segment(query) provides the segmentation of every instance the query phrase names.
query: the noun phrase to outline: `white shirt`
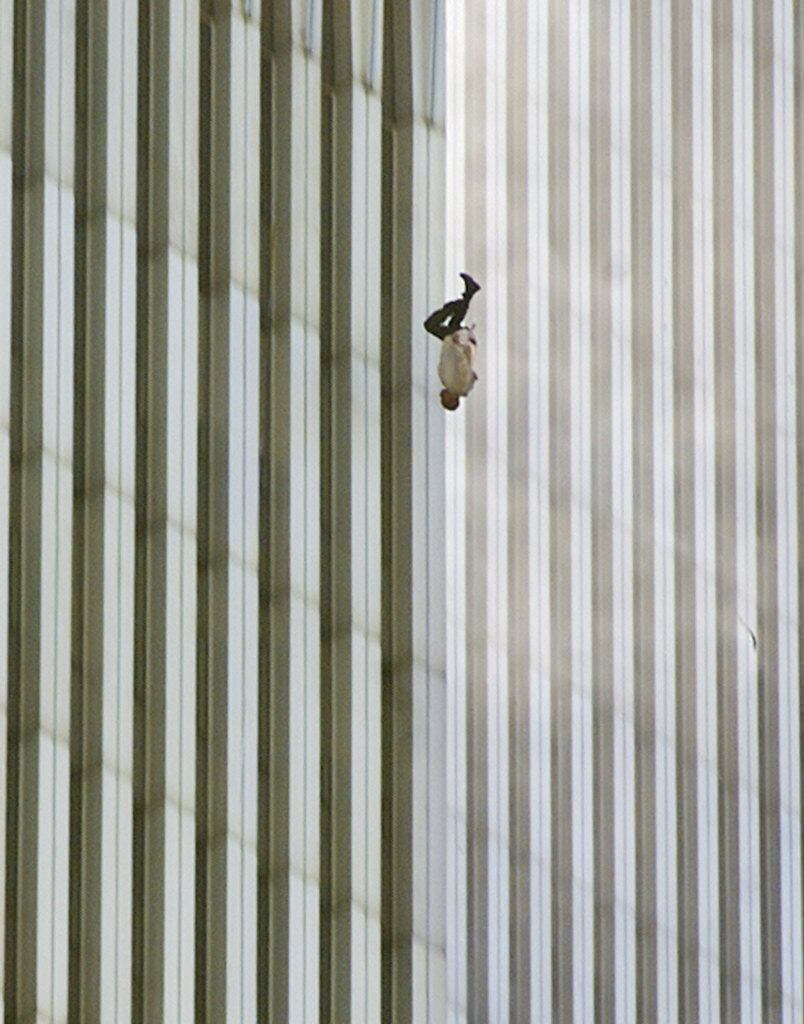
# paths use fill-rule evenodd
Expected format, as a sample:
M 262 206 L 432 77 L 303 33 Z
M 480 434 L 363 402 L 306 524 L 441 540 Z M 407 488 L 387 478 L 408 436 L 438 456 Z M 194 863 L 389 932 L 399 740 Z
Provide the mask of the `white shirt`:
M 476 349 L 474 333 L 468 328 L 462 327 L 443 339 L 438 369 L 439 376 L 445 388 L 451 395 L 464 397 L 470 393 L 478 377 L 473 368 Z

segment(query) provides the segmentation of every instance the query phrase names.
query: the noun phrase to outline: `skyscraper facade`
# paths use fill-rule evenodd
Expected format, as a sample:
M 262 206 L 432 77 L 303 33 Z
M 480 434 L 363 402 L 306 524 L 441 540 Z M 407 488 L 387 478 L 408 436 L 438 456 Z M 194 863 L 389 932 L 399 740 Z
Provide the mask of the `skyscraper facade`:
M 804 13 L 790 0 L 0 0 L 0 996 L 4 1021 L 97 1024 L 603 1022 L 798 1024 L 802 1017 L 801 666 Z M 438 405 L 437 344 L 420 326 L 428 313 L 457 292 L 462 269 L 478 277 L 479 384 L 455 414 Z
M 443 431 L 433 347 L 420 324 L 443 296 L 444 40 L 441 4 L 370 0 L 112 0 L 0 0 L 0 880 L 1 989 L 5 1022 L 170 1023 L 442 1022 L 446 1011 L 445 740 Z
M 803 1019 L 801 756 L 802 351 L 804 222 L 804 10 L 790 0 L 465 0 L 447 7 L 447 274 L 469 269 L 484 286 L 472 307 L 478 334 L 479 385 L 447 425 L 448 907 L 450 1022 L 792 1024 Z

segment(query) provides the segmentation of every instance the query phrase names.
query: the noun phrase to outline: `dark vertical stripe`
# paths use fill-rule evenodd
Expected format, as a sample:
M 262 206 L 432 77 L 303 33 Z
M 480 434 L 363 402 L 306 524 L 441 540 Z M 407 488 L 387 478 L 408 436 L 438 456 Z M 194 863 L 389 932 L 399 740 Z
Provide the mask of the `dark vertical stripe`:
M 322 250 L 321 317 L 322 362 L 321 395 L 322 533 L 321 848 L 320 1018 L 323 1024 L 347 1024 L 351 1020 L 352 962 L 351 929 L 352 877 L 352 657 L 352 447 L 352 214 L 353 91 L 351 42 L 353 13 L 351 1 L 325 0 L 323 8 L 322 145 Z
M 70 841 L 68 1018 L 71 1024 L 100 1024 L 101 972 L 101 900 L 103 727 L 105 414 L 106 280 L 107 66 L 108 39 L 106 0 L 78 0 L 76 5 L 75 100 L 75 243 L 72 622 L 72 668 L 70 722 Z
M 306 518 L 307 503 L 319 500 L 309 489 L 309 443 L 319 452 L 319 439 L 315 434 L 319 397 L 307 364 L 318 359 L 318 253 L 310 241 L 318 236 L 318 204 L 310 206 L 307 176 L 293 177 L 299 164 L 310 174 L 317 174 L 319 138 L 311 129 L 309 115 L 317 123 L 320 98 L 316 52 L 310 47 L 317 33 L 317 5 L 309 3 L 307 30 L 294 25 L 298 5 L 285 2 L 271 5 L 263 20 L 261 143 L 262 234 L 261 269 L 261 437 L 260 441 L 262 518 L 260 542 L 260 762 L 258 846 L 260 969 L 268 974 L 258 992 L 260 1021 L 282 1024 L 290 1012 L 290 976 L 298 956 L 306 958 L 310 921 L 319 917 L 309 902 L 310 877 L 318 871 L 306 839 L 302 837 L 301 894 L 291 884 L 291 779 L 298 778 L 303 791 L 297 814 L 316 813 L 307 803 L 309 771 L 308 745 L 314 737 L 304 702 L 308 686 L 318 689 L 319 677 L 311 668 L 318 655 L 319 624 L 305 588 L 319 567 L 309 562 L 319 543 Z M 302 650 L 292 650 L 291 611 L 293 596 L 301 598 Z M 295 324 L 299 327 L 304 350 L 299 378 L 290 367 Z M 301 919 L 302 939 L 298 950 L 290 944 L 291 910 Z M 305 594 L 292 595 L 293 574 L 298 567 L 304 579 Z M 308 1002 L 307 961 L 302 959 L 301 1001 Z M 291 530 L 296 531 L 299 519 L 300 551 L 290 546 Z M 291 449 L 304 448 L 302 463 L 291 463 Z M 303 253 L 301 278 L 294 277 L 299 252 Z M 298 706 L 301 720 L 297 727 L 290 706 Z M 301 403 L 300 419 L 296 418 L 291 402 Z M 297 743 L 302 748 L 298 760 L 290 760 Z M 298 478 L 298 490 L 290 484 Z
M 342 820 L 335 818 L 335 801 L 337 765 L 334 759 L 336 716 L 334 684 L 340 663 L 334 641 L 338 597 L 337 550 L 335 532 L 336 468 L 335 439 L 346 437 L 335 417 L 346 412 L 335 397 L 334 321 L 336 283 L 335 234 L 339 221 L 332 209 L 339 195 L 334 178 L 338 163 L 334 152 L 337 102 L 335 92 L 335 33 L 333 0 L 324 0 L 322 11 L 322 52 L 321 297 L 321 694 L 320 871 L 319 1016 L 321 1024 L 334 1024 L 333 1007 L 336 1003 L 335 982 L 339 967 L 334 961 L 336 900 L 334 890 L 337 875 L 335 843 L 339 828 L 350 820 L 348 803 Z M 348 862 L 342 866 L 348 874 L 351 866 Z M 343 657 L 348 658 L 351 652 L 347 649 Z M 347 574 L 351 567 L 345 559 Z
M 258 1024 L 283 1024 L 288 1018 L 289 836 L 288 720 L 289 674 L 287 643 L 289 624 L 288 562 L 289 508 L 287 478 L 275 455 L 278 436 L 287 441 L 289 410 L 290 285 L 289 234 L 291 223 L 290 199 L 292 189 L 303 185 L 291 181 L 292 31 L 290 3 L 282 3 L 263 14 L 261 140 L 261 294 L 260 553 L 260 670 L 258 873 L 259 883 L 258 932 L 261 958 L 258 964 Z M 277 648 L 284 644 L 284 656 L 277 656 Z
M 270 351 L 271 285 L 273 238 L 271 190 L 273 153 L 271 133 L 273 118 L 272 20 L 267 9 L 261 6 L 259 88 L 260 92 L 259 149 L 259 498 L 258 610 L 257 615 L 258 646 L 257 805 L 257 1023 L 266 1024 L 270 1018 L 270 977 L 267 961 L 270 938 L 270 872 L 268 866 L 268 829 L 270 818 L 270 776 L 268 770 L 270 723 L 269 677 L 270 623 L 270 561 L 269 554 L 270 526 L 268 515 L 271 499 L 270 475 L 267 470 L 270 423 Z
M 614 678 L 613 652 L 616 641 L 613 625 L 613 601 L 624 581 L 613 581 L 613 530 L 623 528 L 612 520 L 612 498 L 612 285 L 611 161 L 612 155 L 610 82 L 611 70 L 609 59 L 611 0 L 590 3 L 590 85 L 589 108 L 590 142 L 591 376 L 592 586 L 592 628 L 594 868 L 594 1012 L 596 1024 L 612 1024 L 615 1018 L 616 950 L 615 912 L 614 687 L 623 684 Z
M 37 944 L 39 777 L 42 483 L 42 349 L 44 265 L 44 149 L 45 5 L 17 0 L 14 5 L 14 59 L 12 105 L 11 334 L 8 613 L 8 711 L 6 828 L 5 955 L 4 999 L 6 1024 L 14 1024 L 37 1014 Z
M 749 642 L 745 626 L 738 640 L 736 577 L 736 459 L 734 313 L 734 163 L 732 102 L 733 86 L 733 17 L 731 0 L 717 0 L 713 6 L 712 59 L 713 114 L 714 270 L 715 467 L 716 567 L 718 767 L 718 833 L 720 957 L 720 1002 L 722 1019 L 739 1024 L 741 1018 L 740 985 L 739 746 L 737 742 L 739 714 L 737 676 L 737 643 Z
M 206 0 L 201 7 L 199 50 L 201 73 L 199 81 L 199 335 L 198 408 L 196 774 L 195 1013 L 197 1024 L 222 1024 L 226 1020 L 227 952 L 228 725 L 229 357 L 230 224 L 231 8 Z
M 486 648 L 487 622 L 487 526 L 486 503 L 487 479 L 487 388 L 479 387 L 473 394 L 466 413 L 466 445 L 471 455 L 466 464 L 466 577 L 467 683 L 467 862 L 468 1014 L 470 1020 L 486 1020 L 489 1014 L 488 885 L 489 838 L 488 745 L 487 655 Z M 486 17 L 484 0 L 467 2 L 466 25 L 465 119 L 471 136 L 466 152 L 467 206 L 465 213 L 465 250 L 468 270 L 483 284 L 486 276 L 486 152 L 484 143 L 486 126 Z M 474 301 L 480 305 L 483 292 Z
M 411 335 L 412 187 L 414 157 L 411 124 L 414 116 L 411 71 L 410 12 L 407 5 L 385 0 L 384 16 L 383 99 L 383 224 L 382 307 L 394 330 L 384 333 L 381 352 L 382 534 L 382 573 L 385 584 L 382 597 L 382 890 L 382 945 L 381 1020 L 413 1024 L 413 938 L 414 918 L 412 864 L 413 779 L 412 750 L 413 702 L 413 595 L 410 574 L 413 552 L 411 525 L 413 498 L 411 491 L 412 455 L 403 438 L 410 435 L 411 395 L 409 339 Z
M 392 678 L 388 659 L 393 639 L 392 620 L 395 610 L 391 600 L 388 574 L 393 565 L 393 547 L 385 512 L 394 498 L 394 482 L 388 470 L 392 442 L 389 403 L 392 396 L 391 380 L 392 362 L 390 346 L 385 344 L 381 352 L 381 446 L 383 470 L 381 480 L 382 544 L 382 572 L 385 583 L 382 594 L 382 681 L 381 872 L 381 1018 L 384 1024 L 393 1020 L 394 961 L 389 949 L 392 944 L 398 916 L 393 905 L 393 879 L 394 861 L 391 841 L 394 809 L 392 800 L 393 766 L 388 756 L 388 744 L 393 739 L 394 705 L 391 689 Z M 395 250 L 398 231 L 394 216 L 397 174 L 395 164 L 396 146 L 393 105 L 394 57 L 390 39 L 389 9 L 386 1 L 384 16 L 386 28 L 383 43 L 383 69 L 382 212 L 384 245 L 382 251 L 382 304 L 384 311 L 389 309 L 393 294 L 391 280 L 396 265 Z
M 397 778 L 391 753 L 398 728 L 396 720 L 404 705 L 393 694 L 393 672 L 397 651 L 399 626 L 396 621 L 402 611 L 394 597 L 392 583 L 398 571 L 399 544 L 390 511 L 399 503 L 397 477 L 389 471 L 394 449 L 394 421 L 391 404 L 396 387 L 394 350 L 384 335 L 381 353 L 381 443 L 382 459 L 381 492 L 382 532 L 382 572 L 385 583 L 382 594 L 382 697 L 381 924 L 381 1017 L 383 1024 L 394 1020 L 399 1007 L 396 991 L 396 980 L 400 970 L 410 969 L 407 959 L 394 951 L 394 940 L 410 923 L 409 908 L 403 899 L 397 900 L 394 839 L 397 788 L 410 783 L 408 765 L 400 766 L 405 774 Z M 395 281 L 404 229 L 397 214 L 400 199 L 398 188 L 406 180 L 404 164 L 400 166 L 398 122 L 406 101 L 399 83 L 406 70 L 405 54 L 394 46 L 396 26 L 389 0 L 385 0 L 384 14 L 383 65 L 382 213 L 384 245 L 382 251 L 382 308 L 396 314 L 397 292 Z M 409 1013 L 409 1003 L 402 1008 Z
M 270 940 L 271 881 L 269 863 L 269 840 L 271 815 L 270 736 L 270 653 L 271 637 L 270 607 L 271 591 L 270 566 L 270 527 L 269 512 L 272 495 L 269 461 L 271 394 L 271 343 L 273 255 L 275 232 L 273 221 L 273 104 L 274 94 L 273 57 L 274 42 L 273 19 L 266 9 L 262 8 L 260 48 L 259 213 L 259 328 L 260 332 L 259 405 L 258 644 L 258 762 L 257 797 L 257 906 L 256 910 L 257 960 L 256 1008 L 258 1024 L 270 1024 L 270 972 L 268 968 Z
M 781 1020 L 782 1007 L 780 882 L 781 878 L 779 784 L 779 725 L 777 497 L 777 453 L 775 300 L 774 87 L 773 3 L 768 0 L 754 0 L 754 52 L 755 302 L 757 471 L 758 617 L 757 642 L 758 665 L 761 923 L 763 1020 L 773 1023 Z
M 166 593 L 167 299 L 168 199 L 170 185 L 168 153 L 170 30 L 168 5 L 139 0 L 139 29 L 137 166 L 136 395 L 134 683 L 132 906 L 132 1024 L 155 1024 L 163 1016 L 164 934 L 165 673 Z
M 436 851 L 443 850 L 443 835 L 432 799 L 431 735 L 444 739 L 427 720 L 419 733 L 422 709 L 441 708 L 443 616 L 433 578 L 444 571 L 439 550 L 434 547 L 427 516 L 437 523 L 434 468 L 442 462 L 433 455 L 443 442 L 443 432 L 424 402 L 434 400 L 433 390 L 423 395 L 417 380 L 430 344 L 422 338 L 425 298 L 415 290 L 417 281 L 429 292 L 437 277 L 432 268 L 434 241 L 444 235 L 441 215 L 427 222 L 420 211 L 436 192 L 431 148 L 441 149 L 443 126 L 424 120 L 428 98 L 414 89 L 414 69 L 430 68 L 433 20 L 417 27 L 410 5 L 386 0 L 384 11 L 383 102 L 382 291 L 383 329 L 381 345 L 382 545 L 382 786 L 381 867 L 382 935 L 381 1018 L 398 1024 L 436 1023 L 438 959 L 436 923 L 443 920 L 443 884 L 433 886 Z M 423 410 L 424 422 L 412 423 L 413 410 Z M 422 438 L 423 446 L 411 445 L 411 434 Z M 423 186 L 420 196 L 413 191 L 417 181 Z M 424 570 L 413 577 L 414 564 Z
M 572 734 L 571 710 L 572 664 L 571 637 L 572 604 L 570 564 L 571 528 L 571 467 L 570 448 L 571 426 L 570 359 L 569 76 L 570 44 L 567 7 L 563 0 L 551 0 L 549 15 L 549 46 L 550 60 L 548 84 L 549 130 L 550 351 L 551 359 L 549 405 L 550 433 L 550 502 L 552 527 L 550 534 L 551 624 L 551 777 L 553 781 L 551 814 L 552 908 L 553 935 L 552 978 L 553 1015 L 557 1021 L 571 1020 L 573 1013 Z
M 632 0 L 630 10 L 632 71 L 631 76 L 631 179 L 632 183 L 631 230 L 633 258 L 632 290 L 633 470 L 634 476 L 633 555 L 634 581 L 633 604 L 634 651 L 635 774 L 636 1014 L 637 1021 L 657 1020 L 656 771 L 655 705 L 656 701 L 655 573 L 654 480 L 654 422 L 653 349 L 654 340 L 653 279 L 653 180 L 652 109 L 658 98 L 652 95 L 652 62 L 662 56 L 651 52 L 652 17 L 658 16 L 644 0 Z
M 697 768 L 695 575 L 694 456 L 696 441 L 694 430 L 693 273 L 693 213 L 692 4 L 677 4 L 672 7 L 672 87 L 673 207 L 674 433 L 674 496 L 675 518 L 676 693 L 677 871 L 678 883 L 677 898 L 679 957 L 679 1021 L 698 1021 L 699 995 Z
M 529 351 L 531 346 L 532 300 L 528 293 L 528 131 L 527 4 L 510 4 L 507 19 L 507 82 L 505 95 L 507 136 L 507 227 L 508 235 L 507 272 L 508 372 L 506 384 L 507 415 L 508 559 L 508 706 L 509 754 L 509 903 L 510 957 L 509 972 L 510 1014 L 513 1021 L 531 1020 L 531 936 L 530 707 L 529 571 L 528 542 L 529 532 L 528 481 L 530 445 L 537 442 L 529 437 L 528 413 Z

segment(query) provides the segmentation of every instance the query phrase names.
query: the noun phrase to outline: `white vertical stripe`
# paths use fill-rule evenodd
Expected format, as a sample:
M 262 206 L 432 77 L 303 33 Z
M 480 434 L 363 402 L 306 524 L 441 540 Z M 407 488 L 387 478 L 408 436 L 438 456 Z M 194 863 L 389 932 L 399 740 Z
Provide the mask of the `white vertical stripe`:
M 259 398 L 259 313 L 257 297 L 233 287 L 230 293 L 230 407 L 228 623 L 228 747 L 227 936 L 227 1015 L 234 1020 L 251 1020 L 256 1018 L 256 867 L 258 667 L 257 620 L 258 614 L 257 541 L 259 458 L 258 446 Z M 241 153 L 233 147 L 233 187 L 240 170 Z M 256 259 L 256 252 L 248 252 L 248 260 Z M 238 74 L 238 66 L 233 63 L 233 78 Z M 242 244 L 242 236 L 232 244 Z
M 196 589 L 196 470 L 198 334 L 197 329 L 197 274 L 193 263 L 171 250 L 168 257 L 167 484 L 168 522 L 166 544 L 165 813 L 165 907 L 164 1022 L 192 1020 L 194 989 L 195 751 Z
M 103 755 L 100 938 L 100 1019 L 118 1024 L 131 1018 L 132 761 L 134 578 L 135 508 L 135 389 L 131 385 L 136 373 L 136 235 L 131 225 L 124 222 L 122 213 L 132 201 L 135 190 L 137 92 L 136 78 L 137 5 L 130 1 L 109 8 L 108 35 L 107 204 L 117 215 L 107 215 L 105 388 L 106 404 L 104 453 L 105 457 L 104 548 Z
M 61 182 L 45 181 L 45 273 L 51 285 L 45 288 L 42 347 L 43 407 L 41 613 L 39 810 L 37 1005 L 45 1020 L 56 1020 L 66 1013 L 68 950 L 68 891 L 71 583 L 73 378 L 73 195 Z M 57 89 L 67 90 L 69 83 L 50 80 L 46 83 L 47 102 L 57 104 Z M 59 40 L 59 26 L 51 22 L 52 12 L 48 15 L 49 38 Z M 64 76 L 59 58 L 53 74 Z M 56 165 L 62 166 L 65 156 L 61 150 Z
M 365 310 L 361 347 L 362 375 L 353 379 L 360 389 L 354 398 L 356 412 L 360 415 L 364 437 L 354 454 L 359 454 L 360 497 L 366 526 L 362 533 L 354 532 L 363 557 L 363 580 L 352 596 L 359 602 L 354 615 L 365 625 L 366 645 L 361 671 L 365 706 L 359 723 L 366 755 L 356 767 L 363 777 L 363 805 L 354 814 L 355 825 L 362 819 L 360 830 L 353 828 L 353 834 L 360 837 L 360 857 L 364 863 L 364 886 L 354 894 L 364 905 L 362 912 L 363 958 L 361 962 L 360 1005 L 366 1022 L 380 1021 L 381 1009 L 380 977 L 381 973 L 381 702 L 381 528 L 378 513 L 381 491 L 380 410 L 381 314 L 380 306 L 381 182 L 381 106 L 378 94 L 362 91 L 366 137 L 364 162 L 366 214 L 363 225 L 362 257 L 365 266 L 363 303 Z M 446 766 L 442 737 L 437 740 L 440 756 L 437 764 Z
M 549 4 L 528 5 L 527 33 L 528 145 L 528 290 L 533 304 L 528 391 L 529 452 L 528 456 L 529 562 L 530 692 L 531 702 L 530 733 L 531 961 L 531 1022 L 538 1024 L 549 1019 L 552 1005 L 552 944 L 551 797 L 551 722 L 550 563 L 549 538 L 550 509 L 549 424 L 550 336 L 549 303 L 550 288 L 549 239 L 548 60 Z
M 292 312 L 289 361 L 290 411 L 290 493 L 283 498 L 290 502 L 289 571 L 289 701 L 289 813 L 288 996 L 290 1018 L 305 1020 L 318 1005 L 319 897 L 319 729 L 320 629 L 319 602 L 320 540 L 320 418 L 320 352 L 318 288 L 320 165 L 319 161 L 321 70 L 316 53 L 291 55 L 293 97 L 290 168 L 295 196 L 292 206 Z M 308 11 L 314 37 L 319 34 L 319 17 L 312 3 Z
M 42 500 L 40 658 L 39 807 L 37 910 L 37 1011 L 46 1020 L 56 1021 L 66 1016 L 68 974 L 69 768 L 71 648 L 71 626 L 73 370 L 74 201 L 71 189 L 73 162 L 71 127 L 74 116 L 74 53 L 68 42 L 74 32 L 74 14 L 53 1 L 46 5 L 45 110 L 44 265 L 42 344 Z
M 800 1021 L 804 1015 L 802 926 L 801 857 L 801 763 L 799 717 L 800 687 L 798 637 L 798 504 L 796 411 L 795 209 L 794 152 L 794 31 L 791 0 L 774 0 L 773 13 L 774 58 L 773 63 L 773 98 L 775 229 L 776 445 L 778 577 L 779 771 L 781 874 L 781 935 L 782 1017 L 784 1024 Z
M 612 362 L 612 524 L 613 638 L 614 766 L 615 978 L 616 1019 L 627 1024 L 636 1018 L 636 938 L 634 756 L 633 571 L 633 525 L 631 311 L 632 277 L 630 179 L 631 95 L 629 8 L 628 0 L 612 0 L 610 29 L 611 165 Z
M 193 142 L 198 107 L 190 100 L 198 64 L 198 0 L 171 0 L 170 33 L 169 161 L 171 170 L 169 216 L 167 370 L 167 473 L 165 735 L 165 831 L 164 1022 L 187 1021 L 193 1018 L 194 995 L 195 753 L 197 460 L 198 276 L 190 228 L 197 203 L 197 146 Z
M 446 565 L 449 583 L 446 589 L 447 673 L 447 784 L 448 806 L 447 861 L 447 906 L 448 1024 L 467 1024 L 467 973 L 468 943 L 466 915 L 468 897 L 467 878 L 467 852 L 466 647 L 466 567 L 464 559 L 466 540 L 466 431 L 465 406 L 445 421 L 446 519 L 445 523 Z M 446 40 L 447 164 L 445 294 L 451 294 L 458 274 L 464 269 L 465 162 L 465 3 L 457 1 L 446 5 Z
M 486 486 L 488 600 L 487 605 L 488 769 L 489 885 L 489 1021 L 500 1024 L 507 1018 L 509 991 L 509 893 L 508 774 L 507 579 L 507 421 L 506 417 L 507 341 L 505 314 L 507 299 L 506 30 L 506 7 L 493 0 L 486 0 L 488 71 L 486 83 L 486 162 L 487 190 L 486 249 L 487 269 L 486 300 L 489 357 L 484 361 L 484 385 L 487 390 L 487 465 Z
M 591 647 L 591 448 L 590 425 L 591 395 L 590 364 L 590 215 L 589 60 L 589 0 L 572 0 L 569 6 L 569 125 L 570 325 L 571 511 L 571 584 L 572 718 L 573 920 L 573 1004 L 575 1022 L 591 1022 L 594 1014 L 594 856 L 592 790 L 593 768 Z
M 259 306 L 257 297 L 259 248 L 254 227 L 258 222 L 259 164 L 259 37 L 256 25 L 233 10 L 231 29 L 231 137 L 231 217 L 230 230 L 232 282 L 229 301 L 229 460 L 228 515 L 229 537 L 228 592 L 227 824 L 226 859 L 227 909 L 226 932 L 226 1005 L 228 1018 L 246 1021 L 256 1019 L 257 948 L 256 939 L 257 861 L 258 583 L 259 461 Z
M 657 994 L 658 1020 L 672 1024 L 678 1017 L 677 868 L 674 854 L 677 829 L 675 751 L 675 548 L 673 418 L 673 330 L 672 135 L 672 0 L 652 0 L 651 46 L 653 179 L 652 183 L 653 377 L 654 428 L 653 432 L 654 502 L 655 702 L 656 772 Z
M 355 1022 L 380 1019 L 380 950 L 379 945 L 380 881 L 379 877 L 380 759 L 378 736 L 380 713 L 380 536 L 376 511 L 379 501 L 379 376 L 380 344 L 378 259 L 379 226 L 379 127 L 381 114 L 378 96 L 355 83 L 352 88 L 350 189 L 353 209 L 366 211 L 352 223 L 351 276 L 351 469 L 351 550 L 354 562 L 351 580 L 351 820 L 349 834 L 351 838 L 351 1003 Z
M 721 629 L 733 629 L 737 635 L 738 753 L 738 820 L 739 824 L 741 1017 L 744 1024 L 761 1024 L 761 963 L 759 845 L 759 747 L 757 689 L 757 655 L 754 645 L 757 627 L 756 466 L 755 431 L 755 368 L 753 130 L 753 0 L 734 0 L 733 124 L 734 166 L 735 423 L 736 553 L 736 622 L 719 624 Z
M 711 0 L 693 0 L 692 29 L 693 292 L 694 456 L 696 677 L 697 751 L 698 762 L 697 791 L 698 852 L 699 1003 L 701 1020 L 719 1019 L 718 815 L 716 633 L 715 567 L 714 363 L 713 274 Z
M 135 305 L 136 238 L 132 227 L 111 216 L 107 220 L 106 361 L 106 400 L 104 538 L 104 649 L 103 784 L 101 878 L 101 1018 L 117 1024 L 131 1017 L 131 962 L 132 782 L 133 652 L 135 512 L 134 503 L 135 423 L 135 389 L 130 386 L 136 372 Z M 119 130 L 109 134 L 109 147 L 120 144 Z M 120 62 L 110 62 L 110 72 L 120 66 Z M 119 178 L 109 189 L 121 187 Z M 135 104 L 128 111 L 135 115 Z
M 198 284 L 195 219 L 198 201 L 197 93 L 198 57 L 198 0 L 170 0 L 169 153 L 170 172 L 167 355 L 167 468 L 165 729 L 164 950 L 164 1024 L 189 1021 L 194 1015 L 194 953 L 196 640 L 198 349 Z

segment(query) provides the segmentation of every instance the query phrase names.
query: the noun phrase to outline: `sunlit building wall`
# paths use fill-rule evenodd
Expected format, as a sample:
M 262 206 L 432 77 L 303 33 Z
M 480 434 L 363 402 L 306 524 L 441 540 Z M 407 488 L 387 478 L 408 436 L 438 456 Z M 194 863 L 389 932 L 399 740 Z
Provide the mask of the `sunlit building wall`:
M 443 428 L 433 348 L 420 324 L 442 297 L 444 188 L 444 17 L 441 3 L 368 0 L 153 0 L 0 0 L 0 948 L 4 1021 L 103 1024 L 443 1022 L 446 1013 L 445 738 Z
M 450 1022 L 790 1024 L 804 1019 L 801 816 L 802 291 L 804 248 L 804 8 L 792 0 L 456 0 L 447 7 L 447 290 L 456 291 L 465 268 L 484 286 L 472 305 L 479 340 L 479 384 L 447 426 L 448 908 Z

